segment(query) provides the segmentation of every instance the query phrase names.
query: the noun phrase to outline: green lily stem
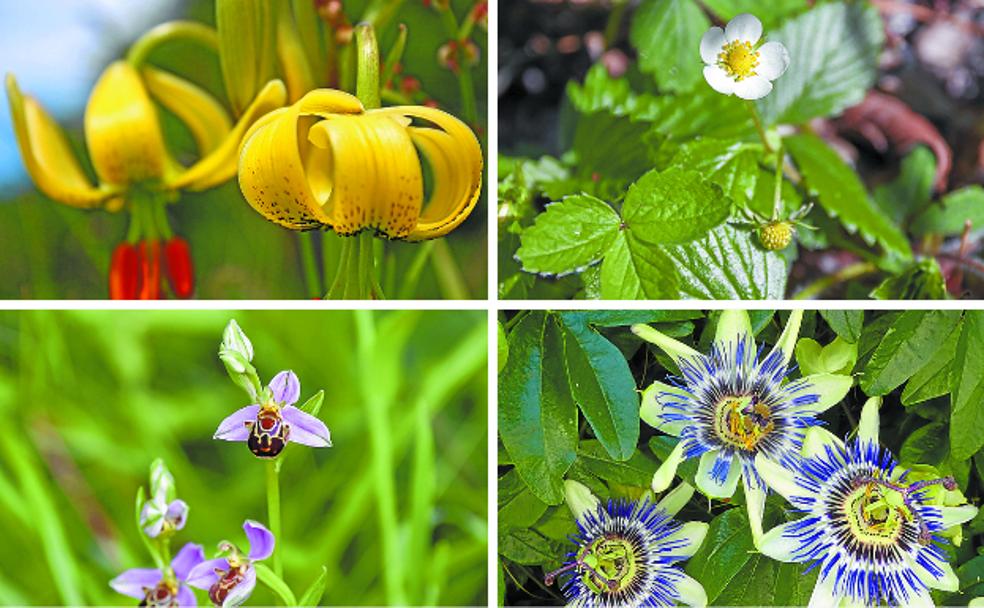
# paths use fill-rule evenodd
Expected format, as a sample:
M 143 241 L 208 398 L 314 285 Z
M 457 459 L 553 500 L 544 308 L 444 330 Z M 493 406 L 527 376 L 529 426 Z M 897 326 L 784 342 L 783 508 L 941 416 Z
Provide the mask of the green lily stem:
M 281 559 L 283 539 L 281 531 L 280 491 L 279 484 L 279 469 L 276 461 L 266 462 L 267 470 L 266 476 L 267 488 L 268 517 L 271 532 L 275 539 L 275 547 L 272 557 L 273 569 L 279 578 L 283 577 L 282 559 Z
M 217 32 L 212 28 L 196 22 L 186 21 L 172 21 L 158 25 L 147 32 L 131 46 L 126 55 L 126 61 L 136 68 L 141 67 L 157 46 L 170 40 L 183 39 L 195 41 L 206 47 L 218 52 L 219 42 Z
M 366 109 L 375 109 L 380 107 L 380 58 L 377 40 L 372 25 L 365 23 L 359 23 L 355 29 L 355 36 L 357 51 L 356 95 L 362 103 Z
M 458 82 L 462 113 L 467 123 L 473 125 L 477 125 L 477 105 L 471 69 L 464 61 L 464 57 L 460 57 L 455 72 Z M 443 23 L 448 36 L 461 44 L 461 48 L 464 48 L 465 38 L 459 36 L 460 30 L 457 19 L 454 14 L 449 3 L 447 5 L 438 9 L 441 14 Z
M 319 298 L 322 290 L 311 234 L 308 232 L 298 232 L 297 238 L 301 263 L 305 279 L 305 283 L 309 298 Z
M 764 145 L 766 152 L 771 154 L 775 151 L 770 144 L 762 122 L 754 103 L 749 100 L 745 100 L 745 105 L 751 115 L 759 135 Z
M 877 267 L 874 263 L 868 262 L 859 262 L 843 268 L 839 271 L 830 275 L 825 276 L 808 285 L 794 296 L 793 299 L 800 300 L 810 299 L 822 293 L 831 287 L 840 283 L 852 280 L 877 271 Z
M 436 239 L 431 259 L 440 289 L 445 298 L 462 300 L 470 298 L 468 287 L 446 239 Z

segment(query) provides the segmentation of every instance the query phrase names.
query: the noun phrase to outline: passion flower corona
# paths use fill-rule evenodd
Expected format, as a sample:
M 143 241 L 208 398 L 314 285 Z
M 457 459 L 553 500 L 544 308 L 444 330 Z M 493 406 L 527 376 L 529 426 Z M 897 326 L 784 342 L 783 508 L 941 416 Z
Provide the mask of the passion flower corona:
M 705 355 L 645 325 L 632 326 L 633 332 L 666 352 L 680 369 L 681 376 L 668 379 L 673 385 L 655 382 L 644 391 L 640 415 L 646 423 L 681 439 L 653 477 L 653 491 L 664 491 L 673 480 L 679 463 L 686 459 L 700 457 L 695 485 L 710 498 L 729 498 L 735 493 L 739 477 L 743 482 L 753 536 L 758 542 L 762 533 L 761 525 L 766 495 L 766 485 L 757 472 L 757 456 L 788 467 L 797 457 L 806 429 L 818 423 L 816 416 L 841 400 L 853 384 L 852 376 L 837 374 L 817 374 L 789 380 L 789 363 L 797 337 L 803 311 L 792 311 L 786 326 L 774 348 L 763 358 L 756 348 L 748 315 L 745 311 L 729 310 L 721 312 L 709 354 Z
M 726 95 L 735 95 L 743 99 L 754 100 L 767 96 L 773 88 L 772 81 L 780 77 L 788 67 L 790 59 L 786 49 L 780 42 L 769 42 L 758 46 L 762 33 L 762 25 L 758 18 L 750 14 L 741 14 L 734 17 L 725 28 L 712 27 L 703 36 L 700 43 L 700 55 L 705 64 L 703 73 L 708 84 L 717 91 Z
M 583 485 L 568 480 L 565 484 L 568 501 L 576 517 L 577 533 L 571 537 L 576 546 L 560 569 L 546 575 L 545 582 L 549 585 L 562 577 L 562 589 L 569 605 L 583 608 L 627 606 L 672 606 L 680 602 L 692 606 L 704 606 L 707 600 L 703 587 L 675 564 L 692 556 L 702 543 L 708 528 L 707 523 L 697 522 L 682 524 L 671 518 L 686 501 L 670 500 L 656 504 L 648 501 L 609 501 L 605 507 Z M 678 505 L 677 510 L 667 509 L 669 502 Z M 579 497 L 572 502 L 572 494 Z
M 270 221 L 293 230 L 330 229 L 341 235 L 352 235 L 368 228 L 389 238 L 416 241 L 443 236 L 463 222 L 473 210 L 481 191 L 482 155 L 478 140 L 466 125 L 451 115 L 430 107 L 410 106 L 366 110 L 357 97 L 340 91 L 321 89 L 309 92 L 291 106 L 273 111 L 254 124 L 243 139 L 239 163 L 239 182 L 244 197 L 254 209 Z M 426 203 L 424 181 L 425 165 L 433 178 Z
M 807 570 L 819 568 L 819 574 L 810 603 L 810 607 L 835 606 L 846 600 L 849 605 L 877 605 L 932 606 L 930 588 L 956 592 L 959 583 L 941 548 L 943 531 L 973 518 L 978 510 L 972 506 L 947 506 L 930 498 L 936 492 L 960 494 L 952 477 L 915 480 L 908 470 L 900 468 L 892 455 L 878 445 L 878 399 L 872 399 L 865 405 L 857 438 L 846 444 L 822 429 L 812 429 L 803 449 L 804 458 L 793 473 L 766 465 L 760 472 L 804 517 L 778 526 L 764 535 L 760 548 L 763 553 L 779 561 L 809 563 Z

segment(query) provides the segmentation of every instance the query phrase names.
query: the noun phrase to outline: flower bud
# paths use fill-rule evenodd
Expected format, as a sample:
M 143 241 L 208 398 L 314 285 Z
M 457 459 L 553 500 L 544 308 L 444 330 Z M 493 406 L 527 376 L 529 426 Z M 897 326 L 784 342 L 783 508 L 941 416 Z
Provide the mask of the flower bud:
M 216 0 L 216 27 L 218 32 L 220 66 L 228 98 L 236 116 L 242 114 L 259 92 L 275 75 L 277 52 L 277 18 L 276 3 L 265 0 Z
M 153 461 L 150 467 L 150 493 L 152 497 L 161 496 L 168 502 L 174 500 L 176 494 L 175 481 L 173 476 L 165 464 L 162 459 L 158 458 Z
M 595 512 L 600 504 L 599 499 L 584 485 L 579 482 L 572 480 L 565 480 L 564 488 L 565 499 L 575 518 L 580 520 L 585 513 Z
M 253 348 L 250 341 L 246 335 L 241 329 L 237 322 L 234 319 L 229 321 L 224 331 L 221 349 L 238 353 L 244 358 L 246 363 L 252 362 L 253 354 Z M 236 370 L 241 373 L 245 368 Z

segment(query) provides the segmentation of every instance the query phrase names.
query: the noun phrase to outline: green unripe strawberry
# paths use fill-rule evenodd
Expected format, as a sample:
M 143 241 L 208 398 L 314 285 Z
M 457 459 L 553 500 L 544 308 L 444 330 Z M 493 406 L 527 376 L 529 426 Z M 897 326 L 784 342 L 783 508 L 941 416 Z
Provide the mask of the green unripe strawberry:
M 776 220 L 764 224 L 759 227 L 758 235 L 761 243 L 764 248 L 771 251 L 777 251 L 783 249 L 789 245 L 792 240 L 794 232 L 794 228 L 791 222 Z

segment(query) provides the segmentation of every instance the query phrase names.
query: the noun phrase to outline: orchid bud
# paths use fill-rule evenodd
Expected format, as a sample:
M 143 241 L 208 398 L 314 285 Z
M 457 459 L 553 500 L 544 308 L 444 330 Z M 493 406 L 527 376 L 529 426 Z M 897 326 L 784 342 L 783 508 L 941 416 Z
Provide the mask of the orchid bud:
M 253 358 L 253 348 L 251 342 L 234 319 L 229 321 L 223 333 L 223 337 L 221 350 L 232 351 L 239 353 L 244 358 L 247 363 L 251 362 Z

